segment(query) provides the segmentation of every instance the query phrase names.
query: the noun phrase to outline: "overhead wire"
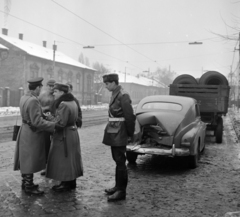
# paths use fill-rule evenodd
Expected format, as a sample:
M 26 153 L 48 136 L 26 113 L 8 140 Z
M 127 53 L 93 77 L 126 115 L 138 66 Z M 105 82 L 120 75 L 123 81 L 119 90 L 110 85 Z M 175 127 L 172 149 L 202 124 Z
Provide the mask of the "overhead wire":
M 60 7 L 77 17 L 90 25 L 97 29 L 111 38 L 112 38 L 117 41 L 123 45 L 124 45 L 135 52 L 154 62 L 156 61 L 152 59 L 136 50 L 132 48 L 115 37 L 111 35 L 105 31 L 96 26 L 85 19 L 81 17 L 77 14 L 73 12 L 67 8 L 62 5 L 58 3 L 54 0 L 51 1 L 53 2 L 59 6 Z

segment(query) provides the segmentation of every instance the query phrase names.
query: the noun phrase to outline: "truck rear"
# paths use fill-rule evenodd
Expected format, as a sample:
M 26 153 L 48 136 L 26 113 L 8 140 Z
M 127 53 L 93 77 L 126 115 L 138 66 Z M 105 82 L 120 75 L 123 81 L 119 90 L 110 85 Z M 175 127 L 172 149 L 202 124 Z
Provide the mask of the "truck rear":
M 216 72 L 214 73 L 208 72 L 208 77 L 212 78 L 211 75 L 214 75 L 215 82 L 212 81 L 207 84 L 199 84 L 198 82 L 194 82 L 194 84 L 188 84 L 191 82 L 185 82 L 179 78 L 174 80 L 181 80 L 181 82 L 174 82 L 170 86 L 170 95 L 182 96 L 191 97 L 197 100 L 200 110 L 201 118 L 204 122 L 208 124 L 207 127 L 208 130 L 213 130 L 216 137 L 216 143 L 222 143 L 223 127 L 223 121 L 222 116 L 227 114 L 228 110 L 229 95 L 230 87 L 228 86 L 228 82 L 224 81 L 218 85 L 216 81 Z M 219 73 L 222 79 L 223 75 Z M 203 83 L 200 78 L 199 82 Z M 214 83 L 210 85 L 209 83 Z

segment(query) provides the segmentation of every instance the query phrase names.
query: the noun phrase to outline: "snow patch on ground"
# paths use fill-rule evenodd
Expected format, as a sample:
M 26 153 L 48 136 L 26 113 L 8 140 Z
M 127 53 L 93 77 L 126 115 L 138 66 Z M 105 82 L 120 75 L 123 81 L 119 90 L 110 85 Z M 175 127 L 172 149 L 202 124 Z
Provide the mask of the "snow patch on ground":
M 19 115 L 20 113 L 20 108 L 18 107 L 0 107 L 0 117 L 8 116 L 12 116 Z M 86 105 L 81 106 L 82 111 L 95 110 L 107 109 L 109 105 L 107 104 L 103 104 L 99 105 L 92 105 L 84 106 Z

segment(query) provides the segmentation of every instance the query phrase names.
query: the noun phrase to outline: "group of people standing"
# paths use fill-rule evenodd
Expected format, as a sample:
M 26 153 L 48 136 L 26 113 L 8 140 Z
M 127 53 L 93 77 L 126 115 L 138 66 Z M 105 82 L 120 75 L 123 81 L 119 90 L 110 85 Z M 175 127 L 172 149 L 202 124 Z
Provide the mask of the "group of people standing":
M 33 181 L 34 173 L 40 172 L 48 178 L 61 182 L 51 188 L 54 192 L 60 192 L 68 191 L 76 188 L 76 179 L 83 175 L 83 167 L 78 130 L 82 125 L 82 112 L 78 101 L 72 94 L 72 85 L 68 84 L 56 83 L 53 79 L 47 82 L 48 89 L 46 93 L 41 94 L 43 78 L 36 78 L 28 80 L 29 91 L 20 99 L 20 111 L 22 118 L 22 124 L 17 139 L 14 160 L 14 170 L 20 170 L 22 177 L 22 188 L 27 194 L 36 195 L 41 195 L 44 193 Z M 126 145 L 133 135 L 135 126 L 135 116 L 131 104 L 131 100 L 129 94 L 122 89 L 118 82 L 118 74 L 109 74 L 103 76 L 103 80 L 108 90 L 112 92 L 112 95 L 109 106 L 109 120 L 104 133 L 103 143 L 111 147 L 112 157 L 116 164 L 115 181 L 115 186 L 109 189 L 105 189 L 105 193 L 108 195 L 108 201 L 115 201 L 125 199 L 128 180 L 128 174 L 126 164 Z

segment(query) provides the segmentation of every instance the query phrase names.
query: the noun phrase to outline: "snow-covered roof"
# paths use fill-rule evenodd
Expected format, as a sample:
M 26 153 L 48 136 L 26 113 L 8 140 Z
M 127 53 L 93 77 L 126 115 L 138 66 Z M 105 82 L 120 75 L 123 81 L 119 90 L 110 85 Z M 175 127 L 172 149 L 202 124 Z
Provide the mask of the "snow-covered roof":
M 52 61 L 53 59 L 53 50 L 42 46 L 37 45 L 33 43 L 22 40 L 15 38 L 10 37 L 2 34 L 0 34 L 0 38 L 1 38 L 6 41 L 24 51 L 29 55 Z M 63 63 L 66 64 L 78 67 L 92 70 L 96 71 L 96 70 L 77 61 L 73 59 L 58 51 L 56 51 L 55 54 L 55 62 Z
M 2 49 L 9 50 L 9 49 L 1 44 L 0 45 L 0 49 Z
M 119 82 L 122 83 L 133 83 L 142 85 L 147 86 L 166 87 L 164 86 L 167 86 L 162 83 L 155 81 L 155 80 L 144 77 L 138 76 L 140 77 L 138 77 L 131 75 L 123 73 L 118 72 L 114 72 L 118 74 L 119 78 Z

